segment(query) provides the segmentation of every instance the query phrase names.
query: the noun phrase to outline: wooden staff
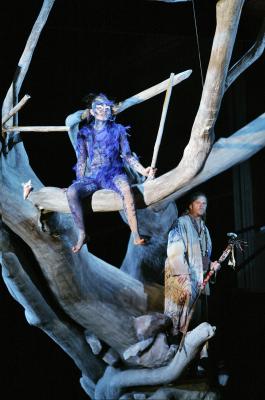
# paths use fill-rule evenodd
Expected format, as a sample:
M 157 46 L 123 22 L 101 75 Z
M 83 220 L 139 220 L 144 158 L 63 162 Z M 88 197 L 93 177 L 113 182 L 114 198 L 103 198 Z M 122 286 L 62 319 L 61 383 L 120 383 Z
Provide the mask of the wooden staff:
M 158 153 L 163 133 L 165 121 L 169 103 L 170 97 L 171 95 L 174 76 L 174 73 L 170 73 L 169 81 L 165 97 L 161 116 L 159 128 L 154 148 L 152 160 L 150 173 L 148 179 L 153 179 L 154 177 L 152 173 L 153 169 L 155 169 Z
M 186 324 L 183 331 L 183 335 L 179 346 L 179 351 L 181 351 L 183 347 L 184 342 L 188 329 L 189 325 L 195 309 L 198 300 L 203 290 L 213 274 L 217 273 L 217 270 L 210 270 L 207 274 L 202 283 L 198 288 L 198 292 L 192 305 L 189 314 L 187 318 Z M 227 246 L 217 261 L 220 265 L 219 270 L 221 266 L 221 263 L 225 261 L 230 254 L 231 253 L 232 253 L 233 263 L 233 268 L 235 267 L 234 254 L 234 248 L 235 246 L 241 250 L 242 252 L 242 245 L 246 246 L 248 244 L 247 243 L 239 239 L 237 239 L 237 234 L 236 234 L 232 232 L 226 234 L 230 238 Z

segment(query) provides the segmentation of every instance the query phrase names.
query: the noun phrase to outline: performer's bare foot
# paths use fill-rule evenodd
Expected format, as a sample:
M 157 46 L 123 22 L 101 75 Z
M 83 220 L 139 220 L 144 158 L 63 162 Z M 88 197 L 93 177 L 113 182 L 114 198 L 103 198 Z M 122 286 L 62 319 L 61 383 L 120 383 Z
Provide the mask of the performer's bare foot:
M 87 242 L 87 238 L 85 232 L 81 231 L 80 231 L 78 236 L 78 240 L 75 246 L 72 247 L 73 254 L 74 253 L 76 253 L 80 251 L 83 245 Z

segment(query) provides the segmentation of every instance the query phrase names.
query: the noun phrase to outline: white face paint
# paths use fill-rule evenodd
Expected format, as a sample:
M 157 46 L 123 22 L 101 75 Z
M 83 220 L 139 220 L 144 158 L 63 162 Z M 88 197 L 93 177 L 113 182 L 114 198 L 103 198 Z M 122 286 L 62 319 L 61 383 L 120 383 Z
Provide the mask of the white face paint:
M 105 121 L 109 120 L 112 114 L 111 106 L 109 104 L 105 103 L 103 99 L 102 98 L 102 102 L 100 99 L 96 100 L 92 103 L 92 114 L 96 120 Z

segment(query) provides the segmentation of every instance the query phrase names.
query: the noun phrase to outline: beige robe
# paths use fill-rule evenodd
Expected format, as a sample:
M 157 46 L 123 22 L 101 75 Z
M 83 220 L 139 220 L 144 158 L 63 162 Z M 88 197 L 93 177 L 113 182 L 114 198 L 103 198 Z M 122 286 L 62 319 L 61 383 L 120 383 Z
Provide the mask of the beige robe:
M 189 216 L 186 215 L 179 218 L 173 229 L 169 233 L 167 251 L 167 257 L 165 267 L 165 314 L 172 318 L 173 326 L 172 334 L 175 335 L 179 332 L 184 332 L 186 325 L 188 316 L 192 306 L 198 294 L 200 286 L 203 281 L 204 271 L 202 254 L 208 253 L 208 259 L 210 258 L 211 250 L 211 240 L 208 229 L 202 220 L 202 229 L 199 236 Z M 205 294 L 209 294 L 209 289 L 208 287 Z

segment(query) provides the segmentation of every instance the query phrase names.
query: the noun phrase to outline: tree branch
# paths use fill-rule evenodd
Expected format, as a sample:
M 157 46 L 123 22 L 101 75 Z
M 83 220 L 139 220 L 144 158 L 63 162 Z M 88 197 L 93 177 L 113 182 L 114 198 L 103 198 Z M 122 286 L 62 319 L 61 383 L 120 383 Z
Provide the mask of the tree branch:
M 161 93 L 167 89 L 169 82 L 169 78 L 160 83 L 149 88 L 121 102 L 116 105 L 114 110 L 115 114 L 117 114 L 123 111 L 128 108 L 145 101 Z M 187 70 L 183 72 L 176 75 L 174 75 L 172 86 L 174 86 L 179 83 L 186 79 L 191 75 L 192 71 L 193 70 Z
M 18 65 L 19 71 L 15 85 L 15 90 L 17 96 L 27 72 L 36 46 L 41 32 L 44 27 L 46 22 L 55 0 L 44 0 L 43 5 L 29 37 L 22 55 L 19 61 Z M 8 91 L 3 104 L 2 111 L 2 115 L 7 114 L 9 110 L 13 107 L 13 97 L 14 83 L 12 83 Z
M 183 188 L 177 189 L 171 186 L 167 196 L 159 202 L 172 201 L 180 197 L 192 188 L 206 181 L 216 175 L 249 158 L 262 149 L 265 145 L 265 114 L 263 114 L 250 123 L 226 139 L 220 139 L 215 143 L 209 156 L 201 172 L 187 183 Z M 44 187 L 38 191 L 34 191 L 29 194 L 28 200 L 40 209 L 62 212 L 66 213 L 70 212 L 64 189 L 49 187 Z M 122 210 L 123 207 L 121 199 L 116 193 L 110 190 L 99 190 L 92 195 L 92 208 L 94 212 L 113 211 Z M 134 188 L 135 190 L 136 204 L 139 197 L 137 193 L 141 192 L 146 200 L 145 194 L 148 189 L 149 193 L 153 190 L 154 194 L 152 199 L 154 203 L 158 204 L 161 197 L 159 193 L 160 181 L 172 181 L 171 175 L 175 173 L 173 170 L 152 181 L 147 182 Z M 147 199 L 144 205 L 149 206 Z M 140 197 L 138 204 L 143 201 Z
M 64 315 L 63 311 L 55 310 L 47 303 L 48 295 L 42 295 L 36 285 L 37 275 L 35 270 L 34 277 L 34 284 L 30 276 L 29 260 L 27 258 L 27 252 L 22 248 L 20 243 L 11 238 L 6 227 L 2 231 L 4 235 L 4 249 L 2 269 L 3 278 L 10 293 L 24 308 L 26 318 L 29 324 L 41 329 L 53 339 L 74 361 L 85 377 L 89 380 L 92 388 L 104 371 L 104 363 L 94 356 L 86 342 L 84 334 L 74 321 L 72 321 Z
M 203 168 L 199 174 L 192 179 L 182 188 L 173 193 L 162 201 L 157 203 L 158 204 L 169 201 L 173 201 L 179 198 L 192 189 L 211 178 L 248 159 L 265 147 L 265 114 L 263 114 L 247 125 L 239 130 L 228 138 L 221 138 L 215 143 Z
M 140 103 L 149 99 L 166 90 L 169 80 L 169 79 L 164 81 L 135 95 L 129 98 L 115 106 L 115 114 L 117 114 L 132 106 Z M 64 132 L 70 129 L 66 126 L 31 126 L 27 127 L 23 126 L 11 126 L 6 128 L 2 128 L 3 132 L 51 132 Z M 174 76 L 172 86 L 173 86 L 188 78 L 192 71 L 188 70 Z M 2 125 L 10 118 L 21 108 L 24 103 L 18 108 L 17 108 L 24 98 L 23 98 L 17 106 L 8 113 L 13 115 L 6 115 L 2 121 Z M 30 96 L 27 97 L 30 98 Z
M 8 112 L 8 114 L 4 115 L 2 118 L 2 125 L 3 125 L 15 114 L 23 107 L 30 98 L 30 96 L 29 95 L 25 95 L 19 102 L 19 103 Z
M 178 166 L 173 170 L 152 182 L 146 184 L 144 191 L 144 196 L 146 204 L 150 204 L 162 199 L 183 187 L 201 170 L 208 156 L 214 141 L 214 135 L 213 131 L 220 108 L 223 95 L 225 82 L 240 18 L 241 11 L 244 0 L 236 0 L 231 2 L 230 0 L 217 1 L 216 10 L 217 24 L 208 68 L 199 108 L 192 128 L 190 140 L 184 151 L 183 156 Z
M 46 217 L 46 224 L 57 227 L 55 233 L 43 232 L 38 222 L 39 212 L 31 203 L 22 199 L 22 188 L 19 182 L 20 174 L 26 173 L 30 175 L 30 165 L 26 166 L 21 157 L 12 165 L 8 162 L 14 152 L 9 152 L 7 159 L 3 158 L 2 163 L 3 172 L 6 177 L 3 184 L 1 197 L 3 208 L 3 220 L 5 224 L 31 247 L 51 290 L 66 314 L 86 329 L 92 332 L 101 340 L 108 344 L 121 354 L 125 349 L 135 342 L 135 336 L 131 327 L 132 317 L 150 311 L 150 307 L 157 308 L 157 301 L 161 305 L 162 289 L 146 286 L 90 253 L 84 246 L 78 255 L 73 254 L 71 248 L 72 244 L 76 239 L 76 234 L 71 215 L 63 215 L 51 214 Z M 23 146 L 21 142 L 15 146 Z M 11 182 L 6 178 L 11 177 Z M 8 174 L 4 173 L 8 170 Z
M 244 56 L 231 67 L 228 73 L 227 80 L 226 78 L 225 90 L 227 90 L 231 85 L 238 77 L 240 75 L 259 58 L 262 54 L 264 50 L 265 46 L 265 17 L 264 19 L 256 41 L 254 45 L 248 50 Z
M 68 127 L 66 126 L 13 126 L 11 127 L 3 128 L 2 131 L 5 132 L 40 132 L 66 132 L 68 131 Z

